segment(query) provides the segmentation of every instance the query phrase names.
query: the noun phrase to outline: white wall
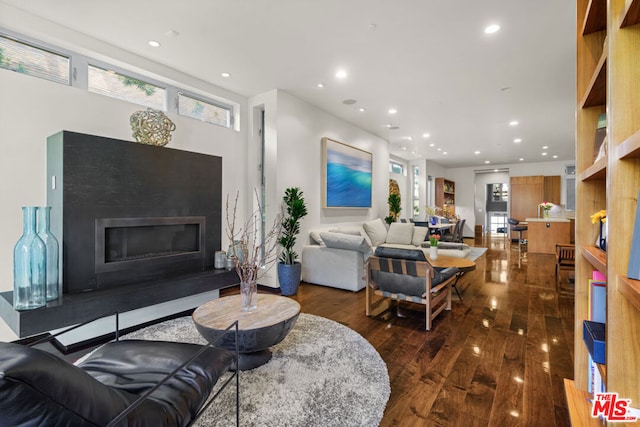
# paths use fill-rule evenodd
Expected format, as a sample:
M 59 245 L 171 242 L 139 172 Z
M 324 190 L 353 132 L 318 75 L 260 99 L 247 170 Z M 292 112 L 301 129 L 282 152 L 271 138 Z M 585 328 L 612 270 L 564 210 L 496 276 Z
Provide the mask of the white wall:
M 281 90 L 274 90 L 249 100 L 250 114 L 255 115 L 257 108 L 264 108 L 266 125 L 265 138 L 267 156 L 265 160 L 267 205 L 267 224 L 281 202 L 285 189 L 289 187 L 299 187 L 303 191 L 309 214 L 302 220 L 301 229 L 295 249 L 300 255 L 303 247 L 308 241 L 308 233 L 312 229 L 330 224 L 341 224 L 359 222 L 380 217 L 384 218 L 387 214 L 389 148 L 387 141 L 372 135 L 328 113 Z M 372 153 L 373 157 L 373 180 L 372 209 L 328 209 L 322 207 L 322 137 L 330 138 Z M 248 158 L 257 159 L 258 144 L 250 143 Z M 275 286 L 275 274 L 270 274 L 263 283 Z
M 13 246 L 22 233 L 22 221 L 21 206 L 46 205 L 46 138 L 61 130 L 67 130 L 127 140 L 132 140 L 128 116 L 142 108 L 136 105 L 40 79 L 5 70 L 0 70 L 0 81 L 2 88 L 0 99 L 0 125 L 4 155 L 0 157 L 0 180 L 4 183 L 2 193 L 2 209 L 0 213 L 0 291 L 12 290 L 13 274 Z M 169 116 L 176 125 L 172 140 L 167 147 L 223 156 L 223 194 L 247 188 L 245 163 L 246 139 L 245 132 L 239 132 L 179 116 Z M 16 339 L 0 320 L 0 340 Z M 223 234 L 223 248 L 226 240 Z
M 279 91 L 278 102 L 278 159 L 277 186 L 281 197 L 286 187 L 299 186 L 305 193 L 309 214 L 303 221 L 301 235 L 306 239 L 309 229 L 326 224 L 356 222 L 386 216 L 388 212 L 387 204 L 389 175 L 388 171 L 389 155 L 389 147 L 388 142 L 334 116 L 283 91 Z M 322 208 L 322 145 L 321 141 L 324 136 L 372 153 L 373 161 L 372 207 L 368 209 Z

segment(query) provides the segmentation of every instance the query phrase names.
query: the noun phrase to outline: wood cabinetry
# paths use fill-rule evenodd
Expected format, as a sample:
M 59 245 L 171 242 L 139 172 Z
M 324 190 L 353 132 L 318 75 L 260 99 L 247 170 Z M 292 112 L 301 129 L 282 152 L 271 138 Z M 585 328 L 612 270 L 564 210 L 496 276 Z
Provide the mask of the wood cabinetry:
M 529 253 L 538 253 L 555 254 L 556 249 L 555 244 L 569 244 L 571 239 L 570 236 L 570 220 L 559 221 L 550 219 L 548 221 L 534 220 L 528 220 L 528 230 L 529 236 L 527 249 Z
M 510 200 L 510 212 L 509 216 L 522 221 L 529 217 L 538 217 L 538 207 L 541 202 L 546 201 L 556 204 L 560 204 L 560 176 L 517 176 L 510 178 L 511 197 Z M 511 232 L 511 239 L 517 239 L 520 235 L 516 232 Z M 523 238 L 527 238 L 528 232 L 523 232 Z
M 435 202 L 436 206 L 442 208 L 452 215 L 455 214 L 455 182 L 448 180 L 444 178 L 436 178 L 435 185 Z
M 640 312 L 639 283 L 626 278 L 640 178 L 640 16 L 640 0 L 577 0 L 577 44 L 576 163 L 578 175 L 576 197 L 576 263 L 574 368 L 575 388 L 586 391 L 589 383 L 588 353 L 582 339 L 582 324 L 589 314 L 589 280 L 595 268 L 607 275 L 606 375 L 606 391 L 618 393 L 620 398 L 631 399 L 633 408 L 640 406 L 640 339 Z M 607 111 L 608 156 L 593 164 L 594 139 L 599 115 Z M 606 253 L 595 247 L 594 243 L 599 231 L 598 226 L 591 223 L 590 214 L 607 208 L 608 234 Z

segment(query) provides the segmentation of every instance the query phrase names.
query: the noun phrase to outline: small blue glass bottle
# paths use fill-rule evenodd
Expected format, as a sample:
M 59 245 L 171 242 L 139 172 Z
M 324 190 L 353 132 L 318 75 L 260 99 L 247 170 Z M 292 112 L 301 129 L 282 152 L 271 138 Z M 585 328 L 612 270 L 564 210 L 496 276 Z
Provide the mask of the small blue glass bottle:
M 41 307 L 46 304 L 46 245 L 36 234 L 36 207 L 23 207 L 23 234 L 14 247 L 14 310 L 27 310 Z
M 46 300 L 51 301 L 57 299 L 59 294 L 59 272 L 58 268 L 59 256 L 59 247 L 57 239 L 51 234 L 50 227 L 50 215 L 51 207 L 37 207 L 37 235 L 44 241 L 46 248 Z

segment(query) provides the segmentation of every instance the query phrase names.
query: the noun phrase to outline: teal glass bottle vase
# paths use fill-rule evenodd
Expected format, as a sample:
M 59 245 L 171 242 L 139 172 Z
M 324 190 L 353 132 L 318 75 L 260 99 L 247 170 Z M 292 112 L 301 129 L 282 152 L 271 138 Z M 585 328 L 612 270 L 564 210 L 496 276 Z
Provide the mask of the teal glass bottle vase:
M 50 215 L 51 207 L 37 207 L 37 234 L 45 244 L 46 248 L 46 301 L 57 300 L 59 293 L 59 246 L 57 240 L 50 230 Z
M 23 234 L 14 247 L 14 285 L 13 290 L 14 310 L 27 310 L 42 307 L 46 304 L 46 245 L 36 233 L 36 207 L 23 207 Z

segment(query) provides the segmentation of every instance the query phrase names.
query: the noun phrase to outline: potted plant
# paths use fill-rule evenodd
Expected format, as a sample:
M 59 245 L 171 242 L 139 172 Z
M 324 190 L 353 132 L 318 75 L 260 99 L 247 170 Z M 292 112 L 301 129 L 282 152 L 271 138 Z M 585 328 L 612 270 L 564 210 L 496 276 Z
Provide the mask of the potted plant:
M 282 233 L 278 243 L 284 248 L 279 258 L 278 269 L 278 278 L 282 295 L 296 295 L 301 278 L 301 264 L 296 261 L 298 256 L 294 249 L 296 237 L 300 230 L 300 220 L 307 215 L 307 210 L 303 196 L 303 192 L 298 187 L 291 187 L 286 189 L 283 198 L 283 202 L 285 209 L 285 214 L 282 221 Z
M 387 224 L 391 224 L 392 222 L 396 222 L 399 216 L 402 209 L 401 204 L 401 198 L 399 194 L 393 193 L 388 196 L 389 216 L 386 217 L 385 220 Z

